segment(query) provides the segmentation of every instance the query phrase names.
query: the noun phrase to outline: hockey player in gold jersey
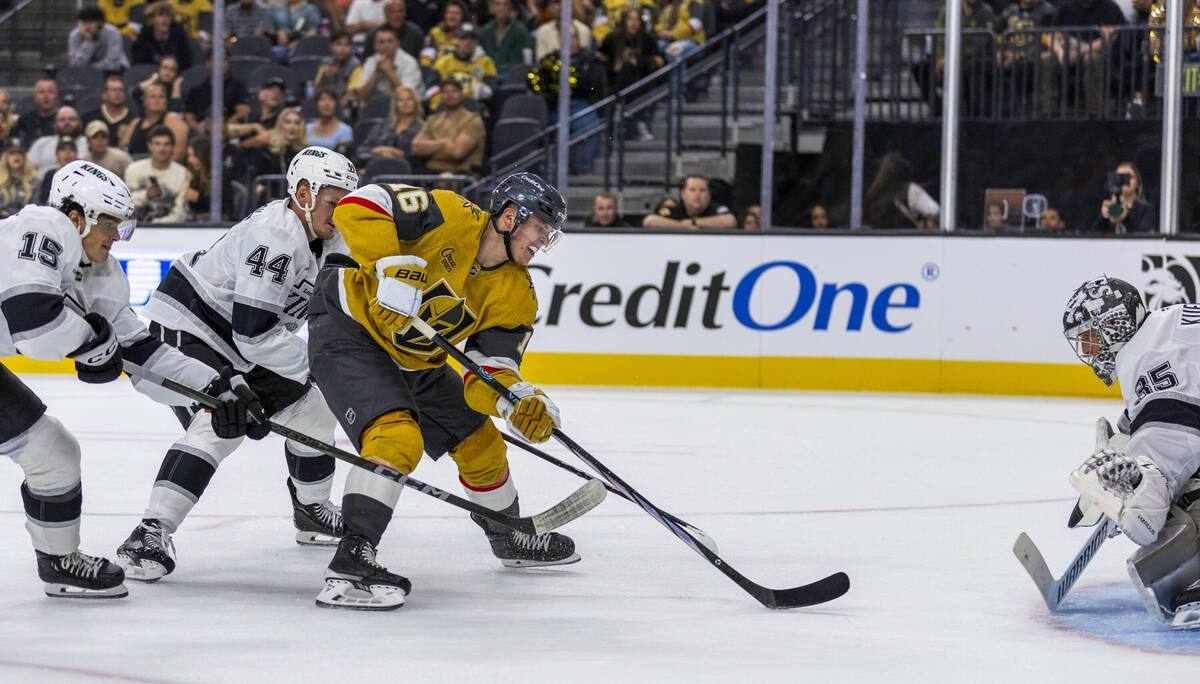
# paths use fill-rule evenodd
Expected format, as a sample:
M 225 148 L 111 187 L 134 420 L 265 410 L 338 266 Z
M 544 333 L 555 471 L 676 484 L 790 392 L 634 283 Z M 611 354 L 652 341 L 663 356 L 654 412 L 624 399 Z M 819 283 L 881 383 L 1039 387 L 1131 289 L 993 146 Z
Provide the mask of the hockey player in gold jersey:
M 532 442 L 545 442 L 560 423 L 558 409 L 543 392 L 521 378 L 519 368 L 538 308 L 527 266 L 533 257 L 558 242 L 566 215 L 565 201 L 555 188 L 534 174 L 518 173 L 503 179 L 493 190 L 488 212 L 450 191 L 374 183 L 344 197 L 333 216 L 356 264 L 324 269 L 317 281 L 309 312 L 309 354 L 312 373 L 332 409 L 362 457 L 409 474 L 425 452 L 435 459 L 449 452 L 470 500 L 514 516 L 520 511 L 502 437 L 488 416 L 504 417 L 511 428 Z M 326 585 L 317 598 L 318 605 L 373 610 L 399 608 L 411 586 L 407 578 L 391 573 L 375 560 L 375 553 L 403 487 L 360 468 L 347 476 L 342 510 L 346 533 L 326 573 Z M 508 567 L 544 566 L 578 562 L 572 539 L 560 534 L 527 535 L 473 516 L 485 533 L 495 555 Z M 463 379 L 445 363 L 446 353 L 408 326 L 417 314 L 453 343 L 465 343 L 466 353 L 521 398 L 515 407 L 469 373 Z

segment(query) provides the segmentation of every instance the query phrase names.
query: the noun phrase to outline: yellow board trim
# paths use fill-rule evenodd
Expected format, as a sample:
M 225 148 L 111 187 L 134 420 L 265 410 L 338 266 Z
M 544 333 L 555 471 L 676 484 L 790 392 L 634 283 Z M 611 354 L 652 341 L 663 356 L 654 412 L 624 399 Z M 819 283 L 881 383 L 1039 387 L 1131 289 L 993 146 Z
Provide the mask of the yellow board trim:
M 1121 398 L 1118 388 L 1107 389 L 1085 365 L 1069 364 L 901 359 L 759 357 L 676 356 L 595 354 L 531 353 L 525 357 L 520 374 L 536 384 L 600 386 L 702 387 L 799 390 L 958 393 L 1005 395 L 1066 396 Z M 38 361 L 21 357 L 4 358 L 2 363 L 15 373 L 74 373 L 73 361 Z

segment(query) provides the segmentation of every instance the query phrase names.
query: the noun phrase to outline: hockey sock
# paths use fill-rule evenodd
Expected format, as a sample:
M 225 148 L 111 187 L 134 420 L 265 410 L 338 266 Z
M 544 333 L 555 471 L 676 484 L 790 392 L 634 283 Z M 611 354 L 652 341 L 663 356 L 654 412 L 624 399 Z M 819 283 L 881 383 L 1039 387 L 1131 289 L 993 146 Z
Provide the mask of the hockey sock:
M 321 503 L 329 500 L 332 488 L 335 465 L 335 458 L 324 454 L 302 454 L 285 444 L 285 455 L 291 479 L 296 489 L 296 498 L 302 504 L 310 504 Z
M 359 535 L 366 537 L 373 545 L 378 545 L 391 518 L 403 486 L 393 481 L 376 475 L 360 468 L 352 468 L 347 476 L 342 504 L 342 513 L 346 536 Z

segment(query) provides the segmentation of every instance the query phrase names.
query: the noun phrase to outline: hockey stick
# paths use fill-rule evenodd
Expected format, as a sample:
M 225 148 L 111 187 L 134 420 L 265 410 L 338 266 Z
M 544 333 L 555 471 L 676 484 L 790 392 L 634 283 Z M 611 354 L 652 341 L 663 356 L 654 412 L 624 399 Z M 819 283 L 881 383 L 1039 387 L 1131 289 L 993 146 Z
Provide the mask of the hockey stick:
M 427 484 L 386 466 L 375 463 L 260 416 L 254 416 L 268 425 L 271 431 L 347 463 L 366 470 L 475 514 L 524 533 L 538 535 L 551 531 L 577 518 L 601 503 L 608 494 L 599 482 L 588 482 L 558 504 L 545 511 L 532 516 L 514 517 L 482 506 L 471 501 Z M 124 371 L 182 395 L 209 409 L 215 408 L 220 403 L 213 396 L 147 370 L 126 364 Z
M 584 479 L 591 480 L 595 478 L 591 475 L 568 464 L 530 444 L 506 434 L 502 434 L 503 440 L 525 451 Z M 688 531 L 697 541 L 714 553 L 718 553 L 715 542 L 702 530 L 662 510 L 664 517 Z M 602 483 L 608 491 L 632 502 L 637 503 L 623 492 L 606 483 Z
M 610 485 L 639 506 L 715 567 L 768 608 L 790 608 L 819 604 L 838 598 L 849 590 L 849 578 L 845 573 L 839 572 L 807 585 L 780 590 L 768 588 L 746 578 L 729 565 L 719 556 L 704 545 L 686 529 L 667 517 L 665 512 L 646 499 L 560 430 L 554 429 L 553 436 L 564 446 L 598 473 Z M 457 361 L 465 368 L 476 375 L 501 396 L 514 404 L 520 401 L 511 391 L 439 334 L 425 321 L 415 316 L 411 320 L 414 328 Z
M 1049 610 L 1054 613 L 1061 602 L 1113 530 L 1114 522 L 1106 516 L 1100 523 L 1071 563 L 1061 578 L 1055 580 L 1042 555 L 1030 537 L 1024 532 L 1019 535 L 1014 544 L 1013 551 L 1018 560 L 1028 573 L 1038 588 Z

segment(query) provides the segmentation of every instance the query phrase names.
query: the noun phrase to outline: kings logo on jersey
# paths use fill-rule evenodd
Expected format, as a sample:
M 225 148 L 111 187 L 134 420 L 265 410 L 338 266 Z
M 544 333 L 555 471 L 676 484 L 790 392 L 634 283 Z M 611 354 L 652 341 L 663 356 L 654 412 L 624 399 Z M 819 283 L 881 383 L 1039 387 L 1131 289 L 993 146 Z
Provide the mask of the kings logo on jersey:
M 458 297 L 444 280 L 440 280 L 434 286 L 426 290 L 423 295 L 420 316 L 424 320 L 442 336 L 453 343 L 457 343 L 464 332 L 472 329 L 478 318 L 470 309 L 463 298 Z M 411 328 L 402 335 L 393 334 L 393 344 L 406 352 L 427 357 L 437 351 L 438 347 L 415 329 Z
M 1197 303 L 1200 292 L 1200 257 L 1194 256 L 1156 255 L 1142 254 L 1141 269 L 1143 276 L 1142 290 L 1147 309 L 1151 311 L 1182 303 Z

